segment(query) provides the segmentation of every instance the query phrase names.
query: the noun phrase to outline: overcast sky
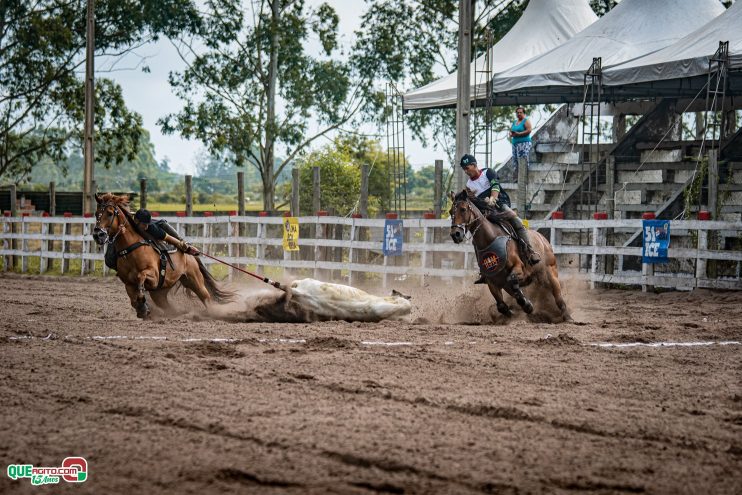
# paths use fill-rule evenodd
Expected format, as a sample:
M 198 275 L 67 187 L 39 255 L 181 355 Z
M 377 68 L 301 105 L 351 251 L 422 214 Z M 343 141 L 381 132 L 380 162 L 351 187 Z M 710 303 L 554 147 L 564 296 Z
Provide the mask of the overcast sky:
M 96 60 L 96 69 L 100 70 L 99 76 L 113 78 L 121 85 L 128 106 L 142 115 L 144 127 L 150 132 L 157 159 L 169 158 L 172 171 L 183 173 L 195 173 L 195 156 L 198 151 L 204 149 L 200 142 L 183 139 L 176 135 L 164 136 L 156 124 L 157 119 L 169 113 L 177 112 L 182 107 L 182 103 L 172 92 L 167 79 L 170 71 L 181 70 L 184 66 L 175 49 L 168 40 L 162 38 L 159 42 L 140 48 L 137 54 L 146 58 L 146 63 L 150 70 L 149 74 L 142 72 L 140 68 L 135 68 L 141 58 L 130 56 L 118 62 L 113 72 L 106 71 L 110 66 L 110 60 Z M 340 42 L 345 49 L 352 45 L 354 37 L 353 32 L 359 28 L 361 16 L 368 5 L 362 0 L 307 0 L 307 6 L 314 6 L 326 1 L 334 7 L 339 15 Z M 413 166 L 431 165 L 435 159 L 445 159 L 445 154 L 430 147 L 426 149 L 418 142 L 412 140 L 406 132 L 406 154 Z M 501 160 L 509 155 L 509 146 L 507 142 L 502 142 L 496 148 L 496 159 Z M 320 138 L 312 144 L 315 149 L 328 143 L 327 139 Z M 363 132 L 374 133 L 375 129 L 368 127 Z M 380 142 L 385 146 L 386 139 L 383 135 Z M 278 150 L 280 156 L 284 150 Z

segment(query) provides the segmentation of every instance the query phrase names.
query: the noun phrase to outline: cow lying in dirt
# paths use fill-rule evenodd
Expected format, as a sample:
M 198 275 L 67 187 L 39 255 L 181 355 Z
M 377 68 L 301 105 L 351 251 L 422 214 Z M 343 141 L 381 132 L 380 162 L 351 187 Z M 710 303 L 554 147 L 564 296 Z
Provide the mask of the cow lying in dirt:
M 359 289 L 344 285 L 323 282 L 313 279 L 307 278 L 294 281 L 281 292 L 272 290 L 252 294 L 246 299 L 247 311 L 238 316 L 233 313 L 226 319 L 246 321 L 289 322 L 307 322 L 337 320 L 371 322 L 376 322 L 387 319 L 398 319 L 409 314 L 412 307 L 409 297 L 395 291 L 388 297 L 375 296 Z

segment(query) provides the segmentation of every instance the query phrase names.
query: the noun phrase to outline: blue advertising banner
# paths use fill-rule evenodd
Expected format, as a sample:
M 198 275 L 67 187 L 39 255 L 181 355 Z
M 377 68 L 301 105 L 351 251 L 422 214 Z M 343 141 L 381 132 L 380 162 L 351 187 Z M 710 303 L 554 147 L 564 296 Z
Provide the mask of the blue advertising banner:
M 385 221 L 383 245 L 383 256 L 397 256 L 402 255 L 403 237 L 403 220 L 392 220 L 388 219 Z
M 670 220 L 643 220 L 643 238 L 642 263 L 653 264 L 661 264 L 668 263 L 668 251 L 670 240 Z

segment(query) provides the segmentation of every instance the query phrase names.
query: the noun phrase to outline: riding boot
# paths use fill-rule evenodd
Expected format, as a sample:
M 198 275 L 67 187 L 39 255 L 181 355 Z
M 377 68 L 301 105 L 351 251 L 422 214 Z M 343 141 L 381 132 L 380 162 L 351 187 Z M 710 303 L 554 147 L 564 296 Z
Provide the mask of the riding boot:
M 528 235 L 527 230 L 519 218 L 517 216 L 511 220 L 511 224 L 512 224 L 518 236 L 526 245 L 529 258 L 528 260 L 531 265 L 537 264 L 540 260 L 540 256 L 535 251 L 532 246 Z
M 480 272 L 479 277 L 474 283 L 475 284 L 485 284 L 486 282 L 486 278 L 484 274 Z

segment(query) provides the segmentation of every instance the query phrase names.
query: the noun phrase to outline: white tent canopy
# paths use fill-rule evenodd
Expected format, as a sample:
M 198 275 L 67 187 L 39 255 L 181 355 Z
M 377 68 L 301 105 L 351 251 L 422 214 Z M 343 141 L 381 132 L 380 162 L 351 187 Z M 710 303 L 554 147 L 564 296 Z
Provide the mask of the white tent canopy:
M 703 75 L 707 74 L 709 60 L 717 50 L 721 41 L 729 41 L 730 66 L 742 68 L 742 1 L 737 1 L 727 11 L 668 47 L 647 55 L 605 70 L 603 81 L 605 85 L 614 86 Z
M 508 69 L 560 45 L 577 33 L 594 22 L 597 18 L 586 0 L 531 0 L 521 17 L 513 27 L 490 51 L 490 70 L 493 75 Z M 404 109 L 434 108 L 455 105 L 457 98 L 457 75 L 455 72 L 447 76 L 403 95 Z M 486 70 L 486 55 L 481 55 L 471 66 L 471 96 L 473 100 L 486 97 L 488 74 L 481 72 Z
M 682 38 L 685 34 L 704 25 L 722 13 L 724 9 L 718 0 L 623 0 L 612 10 L 600 19 L 561 45 L 516 67 L 495 76 L 493 80 L 493 92 L 500 93 L 526 88 L 550 86 L 583 86 L 585 73 L 590 67 L 594 57 L 601 57 L 603 68 L 623 63 L 666 47 Z

